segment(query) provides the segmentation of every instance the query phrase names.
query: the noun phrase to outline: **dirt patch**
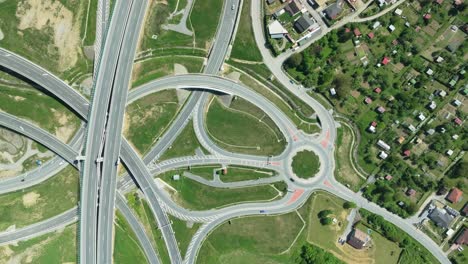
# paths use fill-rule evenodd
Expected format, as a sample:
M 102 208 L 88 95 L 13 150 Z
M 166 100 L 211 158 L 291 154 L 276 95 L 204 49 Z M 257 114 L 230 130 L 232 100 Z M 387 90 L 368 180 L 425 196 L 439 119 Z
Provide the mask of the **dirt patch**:
M 124 135 L 128 135 L 130 124 L 131 121 L 129 116 L 126 112 L 124 115 L 123 127 L 122 131 Z
M 55 135 L 63 142 L 68 142 L 68 141 L 72 136 L 75 129 L 74 125 L 71 124 L 69 116 L 62 112 L 59 112 L 54 109 L 51 110 L 54 114 L 55 119 L 59 126 L 58 127 L 55 132 Z
M 39 194 L 35 192 L 30 192 L 24 195 L 23 195 L 22 199 L 23 201 L 23 205 L 27 208 L 31 207 L 31 206 L 35 205 L 40 197 L 40 194 Z
M 77 61 L 79 52 L 79 41 L 80 25 L 79 21 L 74 22 L 74 16 L 73 12 L 67 9 L 60 1 L 42 0 L 31 0 L 19 2 L 16 15 L 19 20 L 18 29 L 21 30 L 32 28 L 39 30 L 43 30 L 52 29 L 54 44 L 58 50 L 59 56 L 58 66 L 60 71 L 63 71 L 74 66 Z
M 4 34 L 0 28 L 0 40 L 3 40 L 4 36 Z
M 174 71 L 175 75 L 186 74 L 188 74 L 188 71 L 184 65 L 179 64 L 175 63 L 174 66 Z

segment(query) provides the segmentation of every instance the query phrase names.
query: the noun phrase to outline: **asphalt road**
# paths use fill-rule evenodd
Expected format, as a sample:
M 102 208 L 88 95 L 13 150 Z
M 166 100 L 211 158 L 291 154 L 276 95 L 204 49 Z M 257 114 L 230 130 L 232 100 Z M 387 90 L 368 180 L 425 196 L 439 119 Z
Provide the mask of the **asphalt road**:
M 109 27 L 102 54 L 102 60 L 99 64 L 99 69 L 94 83 L 91 108 L 89 113 L 85 147 L 84 152 L 85 157 L 82 172 L 80 207 L 79 250 L 79 261 L 82 263 L 88 263 L 92 264 L 97 262 L 97 248 L 98 198 L 98 186 L 101 175 L 102 163 L 97 161 L 102 158 L 104 146 L 105 130 L 109 107 L 110 98 L 118 61 L 131 8 L 134 1 L 117 1 L 114 8 L 114 13 L 110 21 Z
M 113 227 L 116 185 L 122 134 L 122 129 L 128 90 L 129 90 L 134 58 L 140 33 L 148 4 L 147 0 L 140 0 L 134 2 L 131 8 L 128 21 L 125 30 L 125 34 L 119 55 L 118 62 L 112 89 L 108 119 L 107 121 L 105 137 L 105 146 L 103 155 L 102 170 L 102 175 L 100 183 L 99 194 L 97 245 L 97 263 L 112 263 L 113 251 Z

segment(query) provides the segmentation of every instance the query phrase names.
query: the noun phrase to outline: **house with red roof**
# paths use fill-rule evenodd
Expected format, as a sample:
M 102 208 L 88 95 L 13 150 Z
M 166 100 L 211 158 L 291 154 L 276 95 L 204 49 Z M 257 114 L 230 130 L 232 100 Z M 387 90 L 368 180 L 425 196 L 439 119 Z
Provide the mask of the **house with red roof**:
M 443 0 L 436 0 L 436 3 L 440 5 L 443 3 Z
M 381 63 L 384 65 L 386 65 L 390 62 L 390 58 L 386 57 L 383 58 Z
M 361 32 L 360 32 L 359 28 L 355 28 L 353 32 L 355 33 L 353 34 L 357 37 L 360 37 L 361 36 Z
M 366 97 L 364 101 L 366 104 L 371 104 L 372 103 L 372 99 L 370 97 Z
M 377 126 L 377 122 L 376 121 L 372 121 L 371 124 L 371 126 L 376 127 Z
M 392 180 L 393 177 L 391 175 L 387 175 L 386 174 L 385 179 L 388 181 Z
M 409 157 L 411 155 L 411 151 L 409 150 L 405 150 L 403 153 L 403 154 L 405 157 Z
M 446 197 L 446 199 L 452 203 L 456 203 L 460 201 L 462 198 L 463 192 L 459 189 L 455 187 L 455 188 L 452 189 Z
M 462 232 L 460 232 L 460 233 L 456 240 L 455 239 L 455 244 L 462 245 L 467 245 L 468 243 L 468 229 L 464 228 Z
M 380 87 L 378 87 L 374 89 L 374 92 L 380 94 L 382 91 Z
M 460 118 L 456 117 L 454 120 L 455 124 L 460 125 L 462 125 L 462 120 Z
M 374 33 L 372 32 L 371 32 L 366 35 L 370 38 L 368 39 L 373 39 L 374 37 Z
M 408 189 L 406 192 L 406 195 L 412 197 L 414 197 L 416 194 L 416 190 L 412 189 Z
M 427 13 L 422 17 L 425 17 L 423 18 L 427 20 L 431 19 L 431 14 Z
M 383 114 L 386 110 L 384 107 L 380 106 L 375 110 L 381 114 Z

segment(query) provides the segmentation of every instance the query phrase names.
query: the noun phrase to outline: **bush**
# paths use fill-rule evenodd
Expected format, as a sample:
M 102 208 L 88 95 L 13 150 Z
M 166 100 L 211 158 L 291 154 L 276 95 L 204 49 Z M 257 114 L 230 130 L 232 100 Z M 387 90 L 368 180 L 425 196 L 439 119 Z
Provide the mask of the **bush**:
M 343 204 L 343 208 L 346 209 L 355 208 L 357 207 L 355 203 L 347 201 Z
M 319 247 L 308 244 L 306 245 L 305 245 L 301 248 L 300 259 L 299 263 L 304 264 L 326 263 L 329 264 L 341 264 L 345 262 L 343 262 L 337 258 L 332 254 L 324 250 Z

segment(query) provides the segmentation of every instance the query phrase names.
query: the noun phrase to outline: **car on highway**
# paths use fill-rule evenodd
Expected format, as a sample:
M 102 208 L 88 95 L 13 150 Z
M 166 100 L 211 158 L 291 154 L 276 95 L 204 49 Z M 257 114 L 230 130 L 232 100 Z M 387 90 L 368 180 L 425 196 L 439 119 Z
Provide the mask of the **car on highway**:
M 234 10 L 235 9 L 235 5 L 234 4 L 231 6 L 231 10 Z
M 265 213 L 267 211 L 263 210 L 260 210 L 260 213 Z

